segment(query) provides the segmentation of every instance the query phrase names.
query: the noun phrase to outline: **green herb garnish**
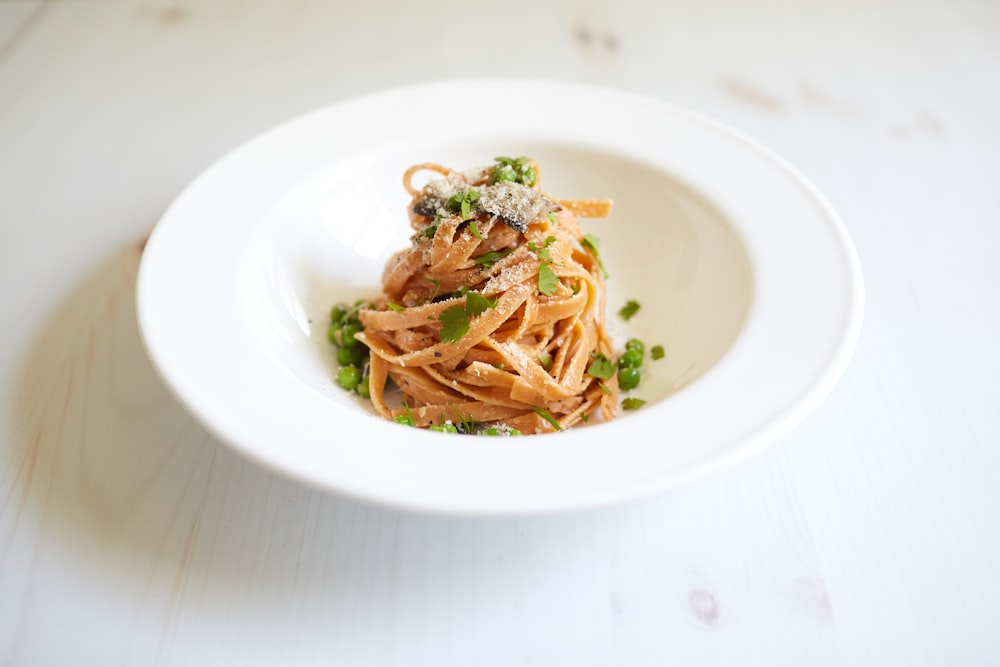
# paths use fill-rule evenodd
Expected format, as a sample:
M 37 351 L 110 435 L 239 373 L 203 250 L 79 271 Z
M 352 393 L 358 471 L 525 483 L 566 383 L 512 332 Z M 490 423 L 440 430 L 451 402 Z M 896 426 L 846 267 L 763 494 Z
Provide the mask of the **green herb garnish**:
M 475 423 L 473 419 L 462 414 L 458 409 L 452 405 L 449 406 L 459 419 L 461 426 L 458 430 L 463 433 L 472 434 L 475 428 Z
M 478 265 L 488 268 L 492 266 L 497 261 L 513 252 L 513 249 L 508 248 L 503 250 L 489 252 L 475 258 L 473 258 L 473 262 Z
M 618 312 L 619 316 L 623 318 L 625 321 L 629 321 L 640 309 L 640 304 L 634 300 L 629 300 Z
M 455 305 L 450 307 L 442 312 L 438 318 L 442 325 L 440 336 L 441 342 L 447 342 L 454 343 L 461 339 L 470 329 L 470 321 L 465 306 L 459 305 Z
M 547 296 L 551 296 L 555 292 L 559 285 L 559 280 L 547 262 L 542 262 L 539 267 L 538 280 L 538 288 L 541 293 Z
M 663 358 L 665 353 L 662 345 L 654 345 L 650 351 L 650 355 L 653 360 L 657 360 Z
M 481 241 L 485 241 L 477 226 L 475 219 L 470 219 L 469 224 L 470 230 L 474 237 Z
M 603 264 L 599 251 L 600 240 L 594 235 L 589 233 L 585 234 L 581 242 L 583 246 L 591 251 L 597 261 L 603 276 L 606 280 L 609 276 L 609 275 Z
M 533 242 L 529 242 L 528 245 L 529 250 L 542 260 L 550 261 L 551 259 L 548 249 L 549 246 L 553 244 L 557 239 L 553 236 L 548 236 L 545 240 L 543 246 L 539 246 Z
M 386 304 L 389 310 L 396 311 L 402 311 L 406 309 L 406 307 L 392 302 L 388 300 Z
M 636 410 L 643 406 L 647 401 L 638 398 L 631 397 L 625 398 L 622 402 L 622 408 L 625 410 Z
M 480 197 L 480 193 L 475 190 L 466 190 L 455 194 L 446 202 L 446 209 L 453 213 L 460 213 L 464 220 L 470 218 L 474 209 L 474 206 Z
M 552 356 L 546 353 L 542 353 L 537 356 L 539 362 L 545 370 L 551 370 L 553 364 L 553 360 Z
M 476 292 L 468 292 L 466 296 L 466 311 L 470 317 L 478 315 L 484 312 L 488 309 L 496 308 L 498 302 L 498 298 L 489 299 Z
M 552 415 L 542 406 L 533 406 L 532 410 L 550 424 L 557 431 L 561 431 L 562 428 Z
M 467 292 L 465 305 L 454 305 L 443 311 L 438 318 L 442 325 L 440 336 L 441 341 L 454 343 L 461 339 L 470 330 L 470 318 L 480 315 L 488 309 L 497 308 L 498 298 L 490 299 L 476 292 Z
M 591 356 L 593 360 L 587 370 L 588 375 L 604 380 L 610 379 L 616 371 L 616 366 L 613 361 L 603 354 L 592 352 Z
M 397 423 L 413 427 L 416 424 L 410 408 L 404 395 L 404 407 L 406 411 L 405 414 L 395 417 L 394 420 Z

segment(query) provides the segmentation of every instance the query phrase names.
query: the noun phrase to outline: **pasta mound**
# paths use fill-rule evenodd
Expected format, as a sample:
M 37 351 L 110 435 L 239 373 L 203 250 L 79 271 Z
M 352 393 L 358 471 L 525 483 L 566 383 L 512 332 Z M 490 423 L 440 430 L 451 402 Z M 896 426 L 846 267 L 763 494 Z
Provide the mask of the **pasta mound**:
M 499 165 L 459 172 L 436 164 L 418 164 L 405 172 L 403 182 L 412 199 L 408 208 L 413 233 L 410 246 L 389 259 L 382 275 L 382 295 L 357 313 L 364 328 L 355 338 L 370 349 L 370 398 L 377 413 L 391 420 L 405 415 L 417 428 L 448 424 L 469 424 L 525 433 L 543 433 L 564 429 L 599 415 L 604 421 L 615 419 L 619 389 L 616 375 L 593 370 L 595 361 L 607 361 L 613 356 L 612 341 L 606 329 L 604 272 L 594 247 L 588 247 L 573 211 L 594 217 L 608 214 L 610 201 L 559 201 L 540 191 L 537 164 L 527 158 L 498 158 Z M 438 176 L 419 189 L 412 185 L 414 175 L 430 169 Z M 402 391 L 402 401 L 386 401 L 387 378 Z

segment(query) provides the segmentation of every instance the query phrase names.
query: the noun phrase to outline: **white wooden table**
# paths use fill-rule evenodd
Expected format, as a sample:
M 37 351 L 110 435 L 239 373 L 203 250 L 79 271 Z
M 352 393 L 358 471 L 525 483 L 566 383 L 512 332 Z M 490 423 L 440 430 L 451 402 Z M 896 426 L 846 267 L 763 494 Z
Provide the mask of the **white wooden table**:
M 855 665 L 1000 665 L 1000 309 L 1000 4 L 989 0 L 612 2 L 384 3 L 155 0 L 140 2 L 2 0 L 0 18 L 0 664 L 21 665 Z M 165 391 L 143 352 L 134 318 L 134 280 L 144 238 L 178 190 L 220 154 L 279 121 L 338 100 L 406 83 L 469 76 L 513 76 L 597 83 L 647 94 L 705 112 L 763 141 L 798 167 L 837 207 L 855 241 L 865 270 L 867 301 L 864 331 L 849 371 L 821 408 L 763 454 L 669 494 L 628 506 L 566 516 L 481 521 L 423 517 L 346 502 L 268 473 L 212 440 Z

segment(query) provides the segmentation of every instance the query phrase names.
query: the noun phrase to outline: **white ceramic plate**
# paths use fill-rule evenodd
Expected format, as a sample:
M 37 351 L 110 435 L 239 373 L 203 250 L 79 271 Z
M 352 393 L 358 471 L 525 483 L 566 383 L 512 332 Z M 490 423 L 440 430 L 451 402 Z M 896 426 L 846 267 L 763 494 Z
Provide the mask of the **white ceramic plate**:
M 166 212 L 146 246 L 137 289 L 139 325 L 151 359 L 175 395 L 214 435 L 257 462 L 310 484 L 346 496 L 414 510 L 466 515 L 529 514 L 599 506 L 652 494 L 745 456 L 776 438 L 805 416 L 829 392 L 849 361 L 862 323 L 862 273 L 851 241 L 831 206 L 792 168 L 756 143 L 704 117 L 657 101 L 600 88 L 534 82 L 467 81 L 404 88 L 331 106 L 284 124 L 234 150 L 193 182 Z M 409 165 L 429 161 L 460 167 L 489 163 L 496 155 L 530 155 L 540 161 L 543 188 L 561 197 L 611 197 L 617 202 L 611 219 L 583 223 L 602 239 L 602 255 L 609 272 L 609 311 L 634 298 L 643 308 L 627 325 L 612 314 L 616 337 L 638 336 L 650 346 L 662 343 L 668 355 L 645 365 L 642 385 L 631 393 L 649 402 L 615 421 L 548 435 L 513 438 L 467 437 L 417 430 L 381 420 L 335 385 L 336 363 L 324 336 L 331 304 L 378 294 L 383 263 L 410 236 L 400 175 Z

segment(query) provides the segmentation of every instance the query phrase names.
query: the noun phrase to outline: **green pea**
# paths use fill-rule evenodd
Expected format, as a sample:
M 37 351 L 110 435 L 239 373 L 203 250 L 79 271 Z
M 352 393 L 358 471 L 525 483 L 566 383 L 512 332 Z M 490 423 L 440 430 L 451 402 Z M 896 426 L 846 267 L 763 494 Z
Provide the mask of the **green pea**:
M 630 338 L 626 343 L 625 348 L 627 351 L 632 350 L 638 350 L 641 356 L 645 351 L 645 344 L 641 340 L 634 338 Z
M 334 324 L 342 324 L 348 312 L 346 306 L 343 304 L 337 304 L 331 308 L 331 322 Z
M 355 345 L 342 347 L 337 350 L 337 361 L 342 366 L 354 365 L 360 367 L 367 357 L 368 348 L 364 345 L 356 344 Z
M 486 428 L 482 433 L 488 436 L 499 436 L 501 433 L 500 429 L 494 426 Z
M 630 368 L 639 368 L 643 362 L 643 356 L 641 351 L 633 348 L 625 351 L 619 359 L 618 363 L 619 369 Z
M 340 369 L 337 379 L 340 386 L 346 390 L 352 390 L 358 385 L 361 379 L 361 373 L 359 369 L 353 365 L 349 365 Z
M 354 334 L 364 331 L 364 327 L 358 322 L 348 322 L 343 328 L 340 336 L 341 342 L 340 344 L 344 347 L 351 347 L 360 345 L 359 341 L 355 341 Z
M 651 348 L 651 358 L 654 360 L 658 360 L 664 357 L 665 352 L 662 345 L 656 345 Z
M 509 431 L 508 435 L 511 436 L 519 436 L 523 435 L 521 431 L 517 429 L 511 428 Z
M 366 398 L 370 398 L 370 380 L 369 376 L 364 376 L 360 381 L 356 388 L 357 392 L 361 397 Z
M 517 175 L 512 165 L 504 164 L 495 167 L 491 179 L 493 183 L 504 182 L 515 182 L 517 179 Z
M 458 429 L 453 424 L 449 423 L 433 425 L 429 426 L 429 430 L 445 433 L 458 433 Z
M 404 425 L 409 426 L 415 426 L 415 421 L 412 415 L 408 414 L 404 414 L 398 416 L 394 418 L 394 422 Z
M 523 184 L 529 187 L 533 186 L 537 180 L 537 176 L 535 171 L 533 167 L 529 166 L 523 170 L 522 179 Z
M 618 380 L 619 386 L 622 390 L 627 391 L 636 388 L 640 381 L 640 371 L 636 368 L 625 368 L 618 371 Z

